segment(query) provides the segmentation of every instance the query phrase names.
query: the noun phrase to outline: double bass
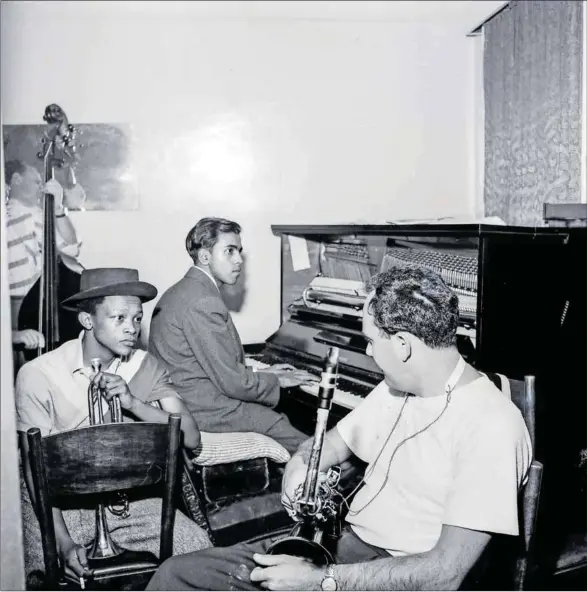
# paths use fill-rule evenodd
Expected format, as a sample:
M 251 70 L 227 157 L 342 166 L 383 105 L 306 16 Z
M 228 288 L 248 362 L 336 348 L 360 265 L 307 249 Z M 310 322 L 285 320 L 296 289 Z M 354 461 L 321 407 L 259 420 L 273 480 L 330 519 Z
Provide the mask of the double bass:
M 25 350 L 24 355 L 28 359 L 52 350 L 64 342 L 74 338 L 80 333 L 76 313 L 62 309 L 59 303 L 80 290 L 80 272 L 73 269 L 82 267 L 78 263 L 57 251 L 55 225 L 54 196 L 45 192 L 42 206 L 43 210 L 43 234 L 42 255 L 43 259 L 41 275 L 24 298 L 18 314 L 18 330 L 35 329 L 45 336 L 45 347 L 34 350 Z M 42 139 L 42 150 L 36 155 L 43 160 L 45 183 L 54 178 L 55 169 L 68 165 L 72 171 L 77 158 L 75 143 L 76 130 L 69 122 L 63 110 L 56 103 L 46 107 L 43 119 L 49 124 Z M 64 259 L 68 260 L 68 265 L 64 264 Z

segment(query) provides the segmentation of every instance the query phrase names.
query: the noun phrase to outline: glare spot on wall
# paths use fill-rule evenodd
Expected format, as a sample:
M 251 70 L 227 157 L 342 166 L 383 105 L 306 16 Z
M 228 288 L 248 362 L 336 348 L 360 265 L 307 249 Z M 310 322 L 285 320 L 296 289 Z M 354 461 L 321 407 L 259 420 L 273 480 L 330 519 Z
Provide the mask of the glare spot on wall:
M 255 161 L 251 143 L 249 138 L 250 132 L 247 123 L 236 119 L 230 119 L 209 124 L 194 131 L 184 138 L 189 176 L 196 183 L 201 187 L 205 186 L 212 190 L 216 187 L 221 188 L 237 183 L 242 184 L 249 184 L 255 172 Z

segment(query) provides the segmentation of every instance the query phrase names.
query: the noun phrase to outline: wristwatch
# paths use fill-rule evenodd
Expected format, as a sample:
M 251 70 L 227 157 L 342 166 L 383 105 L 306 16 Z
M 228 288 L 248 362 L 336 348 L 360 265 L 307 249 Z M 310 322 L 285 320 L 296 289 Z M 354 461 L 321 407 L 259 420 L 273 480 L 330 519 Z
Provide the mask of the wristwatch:
M 338 584 L 334 576 L 334 565 L 328 565 L 326 569 L 324 577 L 321 583 L 321 590 L 329 592 L 333 592 L 338 590 Z

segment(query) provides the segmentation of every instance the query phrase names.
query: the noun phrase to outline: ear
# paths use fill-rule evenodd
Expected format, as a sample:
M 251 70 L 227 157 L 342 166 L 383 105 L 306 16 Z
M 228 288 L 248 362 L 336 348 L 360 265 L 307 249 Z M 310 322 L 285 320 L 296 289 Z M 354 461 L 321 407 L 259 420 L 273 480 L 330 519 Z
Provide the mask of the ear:
M 203 248 L 198 251 L 198 262 L 204 265 L 208 265 L 210 260 L 210 251 L 207 249 Z
M 84 329 L 89 331 L 93 329 L 93 323 L 92 318 L 90 314 L 86 312 L 79 312 L 78 315 L 78 320 Z
M 407 362 L 411 358 L 412 352 L 412 345 L 410 340 L 407 334 L 401 332 L 396 334 L 392 337 L 396 340 L 398 351 L 398 356 L 402 362 Z

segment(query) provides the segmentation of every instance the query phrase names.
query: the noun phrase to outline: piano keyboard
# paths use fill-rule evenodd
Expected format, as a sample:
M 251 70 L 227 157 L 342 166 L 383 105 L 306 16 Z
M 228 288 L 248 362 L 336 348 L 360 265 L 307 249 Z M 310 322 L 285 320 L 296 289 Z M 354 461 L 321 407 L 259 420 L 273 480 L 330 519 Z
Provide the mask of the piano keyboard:
M 364 397 L 352 393 L 337 387 L 335 390 L 333 397 L 333 402 L 341 406 L 350 410 L 354 409 L 362 401 Z M 261 370 L 269 367 L 270 365 L 254 358 L 246 357 L 246 365 L 256 370 Z M 317 398 L 319 389 L 318 383 L 310 385 L 300 385 L 298 388 L 304 392 Z M 314 374 L 317 374 L 310 369 L 304 368 Z M 371 386 L 367 388 L 371 391 Z

